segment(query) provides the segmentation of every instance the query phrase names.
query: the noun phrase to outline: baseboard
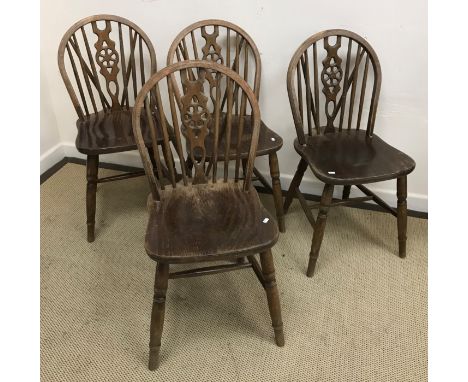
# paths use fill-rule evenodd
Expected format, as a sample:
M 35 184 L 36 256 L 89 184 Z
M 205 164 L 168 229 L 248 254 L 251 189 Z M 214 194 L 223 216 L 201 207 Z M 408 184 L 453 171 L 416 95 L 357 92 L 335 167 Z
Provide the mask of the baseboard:
M 44 174 L 46 171 L 50 169 L 59 162 L 66 156 L 64 150 L 64 145 L 60 143 L 51 148 L 41 155 L 40 160 L 40 175 Z
M 74 144 L 65 142 L 54 147 L 41 156 L 41 174 L 58 163 L 66 157 L 67 162 L 73 162 L 73 158 L 77 158 L 82 160 L 86 160 L 86 155 L 79 153 Z M 138 151 L 134 150 L 120 153 L 108 154 L 102 156 L 103 167 L 110 167 L 116 169 L 120 168 L 125 171 L 124 167 L 129 168 L 143 168 L 142 163 Z M 428 208 L 428 199 L 427 195 L 419 194 L 409 192 L 407 199 L 408 209 L 427 216 Z M 304 194 L 308 194 L 312 200 L 322 193 L 323 187 L 323 183 L 311 177 L 305 177 L 301 184 L 301 190 Z M 394 190 L 383 189 L 379 188 L 379 183 L 367 185 L 369 189 L 375 193 L 391 206 L 396 208 L 396 183 Z M 287 174 L 281 174 L 281 181 L 282 189 L 287 190 L 292 180 L 293 175 Z M 343 187 L 338 185 L 335 189 L 334 196 L 338 198 L 341 197 Z M 362 196 L 362 193 L 354 187 L 351 190 L 351 197 L 356 196 Z M 271 175 L 266 171 L 260 171 L 268 180 Z M 367 205 L 374 205 L 370 201 Z M 112 166 L 105 166 L 109 164 Z

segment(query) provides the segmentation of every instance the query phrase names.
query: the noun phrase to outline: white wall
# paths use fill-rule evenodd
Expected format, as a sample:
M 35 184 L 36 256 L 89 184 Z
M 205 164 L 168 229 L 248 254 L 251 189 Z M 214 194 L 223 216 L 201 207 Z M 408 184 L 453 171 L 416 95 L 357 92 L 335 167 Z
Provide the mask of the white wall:
M 287 188 L 296 168 L 298 158 L 292 146 L 295 135 L 286 89 L 286 71 L 292 54 L 305 39 L 314 33 L 324 29 L 339 28 L 349 29 L 365 37 L 377 51 L 383 71 L 383 81 L 375 132 L 389 143 L 413 157 L 417 163 L 416 170 L 410 175 L 408 183 L 408 204 L 411 209 L 427 212 L 427 2 L 423 0 L 400 0 L 386 1 L 364 0 L 318 1 L 296 0 L 283 1 L 253 0 L 220 1 L 214 0 L 199 1 L 167 0 L 85 0 L 77 1 L 41 0 L 41 50 L 44 70 L 48 80 L 50 100 L 65 154 L 71 156 L 79 156 L 74 148 L 76 115 L 59 74 L 56 61 L 57 50 L 62 34 L 76 21 L 91 14 L 108 13 L 123 16 L 135 22 L 147 33 L 154 43 L 160 68 L 164 66 L 169 45 L 177 33 L 192 22 L 208 18 L 218 18 L 228 20 L 244 28 L 252 37 L 260 50 L 262 61 L 261 111 L 263 121 L 284 138 L 284 147 L 279 153 L 283 189 Z M 395 206 L 395 182 L 381 182 L 370 187 Z M 135 152 L 103 158 L 103 160 L 138 165 L 139 159 Z M 320 185 L 310 173 L 303 183 L 303 191 L 317 194 L 321 192 Z M 266 159 L 259 162 L 260 169 L 267 172 Z
M 40 137 L 40 168 L 41 174 L 63 158 L 64 154 L 56 119 L 56 114 L 54 109 L 52 103 L 47 75 L 41 59 L 41 73 L 40 75 L 41 91 L 40 119 L 41 128 Z

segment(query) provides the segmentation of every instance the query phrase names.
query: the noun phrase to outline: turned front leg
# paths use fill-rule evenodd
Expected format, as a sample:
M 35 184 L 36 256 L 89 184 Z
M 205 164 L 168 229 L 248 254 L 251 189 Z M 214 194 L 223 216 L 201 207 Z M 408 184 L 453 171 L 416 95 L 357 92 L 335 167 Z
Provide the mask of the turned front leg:
M 275 270 L 271 251 L 270 249 L 265 252 L 261 253 L 260 256 L 264 286 L 266 292 L 270 314 L 275 335 L 276 344 L 281 347 L 284 346 L 284 340 L 283 325 L 281 313 L 281 309 L 278 290 L 275 277 Z
M 399 252 L 399 257 L 402 258 L 406 257 L 407 224 L 407 178 L 408 177 L 404 176 L 397 179 L 397 224 L 398 230 Z
M 149 369 L 154 370 L 158 368 L 160 363 L 160 354 L 161 340 L 163 329 L 165 312 L 166 290 L 167 292 L 169 273 L 169 265 L 164 263 L 158 263 L 156 269 L 154 288 L 154 294 L 151 318 L 149 351 Z

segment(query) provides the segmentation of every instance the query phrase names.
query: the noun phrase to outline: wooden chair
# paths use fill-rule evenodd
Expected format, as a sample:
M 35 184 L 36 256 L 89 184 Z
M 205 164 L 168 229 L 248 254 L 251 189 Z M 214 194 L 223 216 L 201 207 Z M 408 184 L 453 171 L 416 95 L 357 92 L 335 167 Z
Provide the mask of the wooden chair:
M 61 75 L 78 116 L 76 146 L 79 152 L 87 155 L 87 196 L 86 200 L 87 222 L 87 238 L 90 243 L 95 240 L 95 219 L 97 183 L 131 178 L 144 175 L 144 171 L 122 174 L 98 179 L 99 155 L 104 154 L 122 152 L 136 149 L 131 122 L 132 105 L 140 88 L 150 76 L 156 72 L 156 58 L 153 46 L 146 34 L 132 22 L 121 17 L 109 15 L 95 15 L 83 19 L 74 24 L 63 36 L 58 51 L 58 64 Z M 145 127 L 144 137 L 147 144 L 152 141 Z M 68 72 L 73 72 L 73 78 L 69 76 Z
M 255 189 L 252 185 L 252 175 L 260 128 L 260 112 L 255 95 L 247 84 L 237 73 L 222 65 L 208 61 L 197 60 L 173 64 L 161 70 L 149 79 L 138 95 L 133 112 L 133 127 L 138 147 L 150 185 L 151 193 L 148 199 L 149 216 L 145 244 L 147 254 L 157 262 L 151 323 L 149 369 L 153 370 L 158 368 L 168 279 L 198 276 L 246 268 L 252 268 L 265 289 L 277 345 L 282 347 L 284 343 L 280 305 L 271 250 L 278 237 L 278 226 L 261 204 Z M 141 120 L 156 110 L 160 117 L 164 121 L 164 112 L 162 104 L 169 107 L 175 136 L 175 150 L 170 149 L 167 124 L 163 121 L 161 131 L 163 143 L 161 151 L 157 145 L 158 132 L 150 122 L 153 152 L 148 151 L 144 138 Z M 206 261 L 224 261 L 228 263 L 170 273 L 169 269 L 172 264 L 205 262 Z M 188 176 L 182 141 L 184 137 L 188 142 L 189 152 L 195 171 L 193 177 Z M 170 173 L 170 185 L 164 185 L 155 177 L 152 163 L 156 164 L 156 174 L 161 173 L 164 160 Z M 223 153 L 218 145 L 223 111 L 226 117 L 225 132 L 227 143 Z M 250 144 L 245 167 L 245 176 L 241 178 L 240 170 L 242 155 L 242 143 L 246 141 Z M 231 157 L 227 151 L 230 141 L 234 141 L 236 150 L 233 167 L 229 167 Z M 239 101 L 239 128 L 234 132 L 234 103 Z M 182 182 L 176 183 L 174 169 L 178 166 L 182 175 Z M 251 120 L 250 130 L 245 129 L 244 116 Z M 159 91 L 165 78 L 169 91 Z M 246 257 L 248 261 L 232 263 L 237 259 Z M 260 263 L 255 259 L 255 254 L 260 254 Z M 205 155 L 208 151 L 212 154 L 209 158 Z M 224 95 L 227 101 L 222 105 Z
M 410 157 L 389 145 L 373 133 L 381 84 L 381 68 L 376 53 L 366 40 L 354 33 L 344 30 L 328 30 L 313 35 L 300 46 L 291 59 L 287 75 L 287 88 L 297 136 L 293 145 L 301 158 L 285 199 L 284 210 L 287 211 L 294 196 L 297 196 L 314 230 L 307 273 L 309 277 L 313 275 L 324 233 L 328 211 L 330 207 L 372 200 L 397 217 L 399 252 L 401 258 L 406 257 L 407 193 L 407 176 L 415 167 L 415 162 Z M 314 175 L 325 184 L 320 202 L 308 205 L 298 188 L 308 165 Z M 363 185 L 397 178 L 397 207 L 396 211 Z M 352 184 L 367 196 L 349 199 Z M 336 185 L 344 185 L 342 199 L 333 199 L 333 192 Z M 318 209 L 317 219 L 312 214 L 311 209 Z
M 168 52 L 167 64 L 192 59 L 201 59 L 220 63 L 234 70 L 251 86 L 258 101 L 259 98 L 261 73 L 261 61 L 259 52 L 253 40 L 243 29 L 229 22 L 218 20 L 203 20 L 190 25 L 180 32 L 174 40 Z M 283 141 L 281 137 L 269 128 L 261 120 L 260 136 L 257 151 L 257 156 L 268 155 L 272 186 L 263 176 L 255 166 L 253 171 L 257 178 L 273 195 L 279 228 L 281 232 L 285 232 L 281 185 L 278 160 L 276 152 L 282 147 Z M 220 150 L 219 159 L 223 159 L 225 141 L 223 132 L 225 119 L 222 123 L 219 146 Z M 241 157 L 245 163 L 248 153 L 248 145 L 243 145 L 241 151 Z M 239 125 L 238 120 L 234 118 L 232 129 L 237 130 Z M 208 159 L 213 155 L 208 144 L 206 155 Z M 251 129 L 250 121 L 246 120 L 244 129 Z M 239 112 L 238 109 L 240 105 L 236 104 L 236 116 Z M 191 169 L 191 158 L 187 163 Z M 230 156 L 236 150 L 232 147 Z

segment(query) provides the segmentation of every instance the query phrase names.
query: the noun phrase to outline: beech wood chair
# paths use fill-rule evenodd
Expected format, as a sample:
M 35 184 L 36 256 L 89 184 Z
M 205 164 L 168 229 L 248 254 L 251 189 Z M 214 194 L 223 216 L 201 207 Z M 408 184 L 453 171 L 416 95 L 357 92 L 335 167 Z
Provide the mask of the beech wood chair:
M 132 105 L 140 88 L 150 76 L 156 72 L 156 58 L 153 46 L 147 35 L 136 25 L 130 21 L 121 17 L 110 15 L 96 15 L 82 19 L 69 28 L 61 40 L 58 51 L 58 64 L 61 75 L 78 116 L 76 124 L 78 132 L 76 140 L 77 150 L 87 156 L 87 192 L 86 201 L 87 223 L 87 239 L 90 243 L 95 240 L 96 184 L 144 175 L 144 171 L 121 174 L 98 179 L 99 156 L 103 154 L 122 152 L 136 149 L 131 122 Z M 150 145 L 151 139 L 145 127 L 144 138 L 146 143 Z M 147 120 L 142 120 L 144 127 Z M 154 123 L 159 126 L 157 119 Z M 70 71 L 73 75 L 69 76 Z
M 313 275 L 324 233 L 328 211 L 330 207 L 372 200 L 397 217 L 399 252 L 401 258 L 406 257 L 407 197 L 407 176 L 415 167 L 415 162 L 407 155 L 391 146 L 373 133 L 381 84 L 381 67 L 375 52 L 368 42 L 358 35 L 349 31 L 336 29 L 323 31 L 308 38 L 295 52 L 290 62 L 287 75 L 287 88 L 297 135 L 293 145 L 301 158 L 285 199 L 284 212 L 288 210 L 294 196 L 298 197 L 301 206 L 314 230 L 307 272 L 309 278 Z M 320 202 L 308 205 L 299 187 L 308 165 L 319 180 L 325 183 Z M 363 185 L 397 178 L 397 211 Z M 352 184 L 364 193 L 365 197 L 349 198 Z M 343 185 L 342 199 L 333 199 L 333 192 L 336 185 Z M 318 216 L 314 218 L 311 209 L 318 209 Z
M 226 66 L 237 72 L 252 88 L 257 99 L 259 99 L 261 72 L 261 61 L 259 52 L 252 38 L 240 27 L 227 21 L 211 19 L 197 22 L 188 26 L 177 35 L 170 47 L 167 58 L 167 65 L 176 62 L 193 59 L 209 60 Z M 259 141 L 257 151 L 257 156 L 268 155 L 272 186 L 254 165 L 253 170 L 257 180 L 261 182 L 264 187 L 271 191 L 273 195 L 279 228 L 281 232 L 285 232 L 282 195 L 278 160 L 276 152 L 281 149 L 283 142 L 282 138 L 268 127 L 261 121 Z M 224 136 L 225 126 L 225 119 L 222 120 L 220 137 L 218 159 L 223 159 L 225 141 Z M 248 144 L 243 144 L 241 151 L 241 156 L 245 167 L 245 162 L 248 155 Z M 240 127 L 237 116 L 233 121 L 232 129 L 235 131 Z M 244 130 L 251 130 L 250 120 L 246 119 Z M 214 154 L 210 151 L 211 143 L 207 147 L 206 158 L 210 157 Z M 235 116 L 239 114 L 239 104 L 235 104 Z M 234 156 L 235 148 L 231 147 L 230 155 Z M 189 170 L 192 166 L 190 156 L 188 162 Z
M 225 66 L 209 61 L 196 60 L 172 64 L 152 76 L 139 92 L 133 111 L 133 127 L 138 147 L 151 190 L 148 200 L 149 218 L 145 242 L 145 249 L 150 258 L 157 262 L 154 288 L 154 297 L 151 318 L 150 337 L 149 370 L 158 368 L 168 279 L 199 276 L 247 268 L 252 268 L 265 289 L 277 346 L 284 346 L 283 324 L 271 250 L 279 235 L 277 225 L 261 204 L 256 191 L 252 184 L 252 175 L 260 131 L 260 113 L 255 94 L 239 75 Z M 207 261 L 224 261 L 228 263 L 169 273 L 172 264 L 206 262 Z M 175 139 L 174 148 L 170 146 L 168 127 L 164 117 L 163 105 L 170 108 Z M 152 152 L 147 148 L 141 122 L 146 113 L 152 140 Z M 183 150 L 183 138 L 187 140 L 188 152 L 195 170 L 193 176 L 189 177 Z M 161 174 L 164 161 L 169 171 L 170 185 L 162 184 L 154 174 Z M 223 112 L 226 118 L 224 128 L 227 142 L 222 151 L 219 142 Z M 247 144 L 249 148 L 246 160 L 244 178 L 240 173 L 243 144 Z M 153 125 L 150 113 L 158 113 L 162 122 L 160 133 Z M 240 102 L 238 130 L 233 128 L 236 117 L 233 104 Z M 175 171 L 178 166 L 182 175 L 182 182 L 176 183 Z M 235 156 L 229 154 L 230 142 L 234 142 Z M 168 91 L 159 91 L 166 78 Z M 161 136 L 163 140 L 162 148 L 158 148 L 157 141 Z M 245 128 L 247 116 L 250 122 L 250 129 Z M 246 257 L 248 261 L 231 262 Z M 260 253 L 260 262 L 254 257 Z M 230 167 L 230 158 L 235 165 Z M 226 103 L 221 102 L 225 95 Z M 213 153 L 209 158 L 207 152 Z

